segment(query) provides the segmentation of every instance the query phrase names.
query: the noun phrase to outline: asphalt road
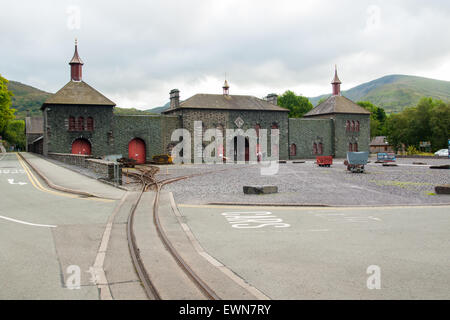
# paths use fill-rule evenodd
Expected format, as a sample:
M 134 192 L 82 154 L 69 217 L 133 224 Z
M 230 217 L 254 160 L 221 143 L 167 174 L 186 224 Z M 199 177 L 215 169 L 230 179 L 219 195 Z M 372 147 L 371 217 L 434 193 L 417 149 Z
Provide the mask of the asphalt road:
M 43 183 L 26 170 L 15 154 L 7 154 L 0 161 L 0 299 L 99 299 L 97 287 L 91 280 L 89 269 L 94 263 L 107 220 L 118 201 L 99 199 L 88 199 L 59 192 L 46 188 Z M 76 278 L 78 266 L 80 273 L 80 285 L 78 289 L 68 289 L 67 284 L 77 286 Z M 68 270 L 69 266 L 77 266 L 72 269 Z
M 273 299 L 450 299 L 450 207 L 415 207 L 319 208 L 241 207 L 186 205 L 178 204 L 185 220 L 205 250 L 248 282 Z

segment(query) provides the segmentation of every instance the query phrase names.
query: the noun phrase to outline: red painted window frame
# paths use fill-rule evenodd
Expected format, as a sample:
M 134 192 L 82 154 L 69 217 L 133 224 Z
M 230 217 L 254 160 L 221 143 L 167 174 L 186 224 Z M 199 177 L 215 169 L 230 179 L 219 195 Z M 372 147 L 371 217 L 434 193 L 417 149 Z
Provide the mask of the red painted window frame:
M 71 116 L 70 116 L 68 120 L 68 131 L 75 131 L 76 127 L 76 122 L 75 117 Z
M 86 120 L 86 130 L 89 131 L 94 131 L 94 119 L 92 117 L 88 117 Z
M 82 116 L 78 117 L 76 124 L 77 130 L 78 131 L 84 131 L 85 126 L 84 123 L 84 117 L 80 117 Z

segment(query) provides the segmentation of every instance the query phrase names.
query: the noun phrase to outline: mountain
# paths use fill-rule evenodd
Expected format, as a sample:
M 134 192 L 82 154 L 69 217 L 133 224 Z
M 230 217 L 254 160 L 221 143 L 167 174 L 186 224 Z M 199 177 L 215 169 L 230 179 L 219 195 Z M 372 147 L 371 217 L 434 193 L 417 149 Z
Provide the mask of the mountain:
M 12 107 L 17 110 L 15 114 L 17 119 L 24 119 L 27 115 L 28 110 L 32 116 L 42 116 L 40 108 L 45 100 L 52 94 L 22 83 L 14 81 L 8 81 L 8 89 L 14 94 L 12 98 Z M 114 113 L 120 115 L 150 115 L 161 112 L 152 112 L 148 110 L 140 110 L 133 108 L 126 108 L 114 107 Z
M 387 113 L 398 112 L 409 106 L 415 106 L 421 98 L 425 96 L 446 101 L 450 101 L 450 82 L 414 76 L 400 75 L 390 75 L 359 85 L 341 93 L 355 102 L 362 101 L 369 101 L 376 105 L 385 109 Z M 41 115 L 40 108 L 42 103 L 52 94 L 15 81 L 9 81 L 8 86 L 9 90 L 14 93 L 12 100 L 13 108 L 16 109 L 16 117 L 22 119 L 26 116 L 27 110 L 33 115 Z M 158 114 L 165 110 L 169 107 L 170 102 L 162 106 L 142 111 L 132 108 L 115 108 L 115 114 L 141 115 L 150 114 Z M 322 98 L 328 97 L 330 94 L 309 98 L 313 105 L 317 105 L 318 101 Z
M 158 113 L 159 114 L 168 109 L 170 105 L 170 101 L 168 102 L 163 106 L 157 107 L 150 109 L 144 111 L 155 113 Z
M 32 115 L 41 115 L 41 111 L 39 110 L 42 104 L 51 94 L 51 93 L 46 92 L 24 84 L 14 81 L 8 81 L 8 88 L 14 95 L 12 98 L 12 104 L 13 108 L 17 110 L 15 114 L 17 118 L 23 119 L 26 115 L 28 109 Z
M 342 95 L 356 102 L 361 101 L 369 101 L 376 105 L 385 109 L 389 113 L 402 111 L 404 108 L 417 105 L 418 101 L 425 96 L 446 101 L 450 101 L 450 82 L 414 76 L 402 75 L 389 75 L 357 86 L 346 91 L 342 91 Z M 320 99 L 328 97 L 330 95 L 322 95 L 314 98 L 309 98 L 312 104 L 316 105 Z

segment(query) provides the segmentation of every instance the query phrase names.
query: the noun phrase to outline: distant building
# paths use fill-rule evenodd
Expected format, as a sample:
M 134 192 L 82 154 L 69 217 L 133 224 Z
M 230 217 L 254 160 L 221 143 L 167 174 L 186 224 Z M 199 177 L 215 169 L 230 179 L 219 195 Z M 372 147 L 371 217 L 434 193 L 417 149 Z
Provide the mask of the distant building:
M 27 116 L 25 119 L 25 124 L 26 146 L 26 152 L 32 152 L 42 154 L 43 152 L 43 117 L 35 117 Z
M 246 129 L 254 128 L 257 133 L 262 129 L 267 129 L 270 138 L 270 129 L 279 129 L 278 155 L 270 150 L 271 140 L 267 141 L 267 156 L 277 156 L 281 159 L 313 158 L 318 155 L 331 155 L 337 157 L 345 157 L 347 151 L 369 151 L 369 143 L 370 113 L 345 97 L 341 96 L 339 80 L 336 69 L 332 85 L 332 96 L 299 119 L 289 119 L 288 110 L 277 106 L 277 95 L 271 93 L 264 99 L 248 95 L 231 95 L 228 81 L 224 82 L 222 94 L 197 94 L 180 102 L 180 91 L 176 89 L 170 90 L 170 108 L 161 115 L 153 116 L 121 116 L 113 114 L 114 103 L 82 80 L 82 71 L 83 63 L 79 55 L 76 42 L 74 55 L 69 63 L 71 70 L 70 81 L 61 89 L 45 101 L 41 108 L 43 113 L 42 130 L 42 151 L 45 156 L 52 153 L 85 154 L 95 157 L 114 156 L 122 156 L 134 159 L 141 163 L 151 160 L 154 155 L 168 154 L 176 142 L 171 141 L 172 132 L 179 128 L 187 129 L 194 138 L 194 121 L 202 121 L 201 133 L 208 129 L 220 129 L 225 134 L 226 129 Z M 250 154 L 261 154 L 259 137 L 253 150 L 246 138 L 244 155 L 235 153 L 234 158 L 248 159 Z M 223 152 L 230 147 L 224 144 Z M 196 151 L 191 149 L 193 157 Z M 236 147 L 236 138 L 233 142 Z
M 393 153 L 395 152 L 394 147 L 390 145 L 385 136 L 375 136 L 370 143 L 370 152 L 373 153 Z

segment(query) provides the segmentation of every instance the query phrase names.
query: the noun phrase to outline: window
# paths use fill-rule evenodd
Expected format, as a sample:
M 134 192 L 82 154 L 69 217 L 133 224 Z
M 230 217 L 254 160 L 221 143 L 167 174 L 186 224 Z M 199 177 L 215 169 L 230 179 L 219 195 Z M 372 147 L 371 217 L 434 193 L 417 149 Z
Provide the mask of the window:
M 84 131 L 84 119 L 83 117 L 79 117 L 77 123 L 77 131 Z
M 360 131 L 360 122 L 358 121 L 356 121 L 356 129 L 355 127 L 357 133 L 358 132 Z
M 315 142 L 313 145 L 313 154 L 317 154 L 318 152 L 317 145 Z
M 296 156 L 296 144 L 291 144 L 290 149 L 290 156 Z
M 349 132 L 350 130 L 350 122 L 348 119 L 346 122 L 346 131 Z
M 351 143 L 349 143 L 349 152 L 353 152 L 353 144 Z
M 87 119 L 86 126 L 86 130 L 89 131 L 93 131 L 94 129 L 94 119 L 92 117 L 88 117 Z
M 68 128 L 68 130 L 71 131 L 75 131 L 75 117 L 71 116 L 69 118 L 68 125 L 69 123 Z
M 351 121 L 351 127 L 350 131 L 353 132 L 355 131 L 355 121 Z
M 318 153 L 322 155 L 323 153 L 323 144 L 320 142 L 318 145 Z
M 354 152 L 358 152 L 358 143 L 354 143 L 353 147 L 354 151 Z

